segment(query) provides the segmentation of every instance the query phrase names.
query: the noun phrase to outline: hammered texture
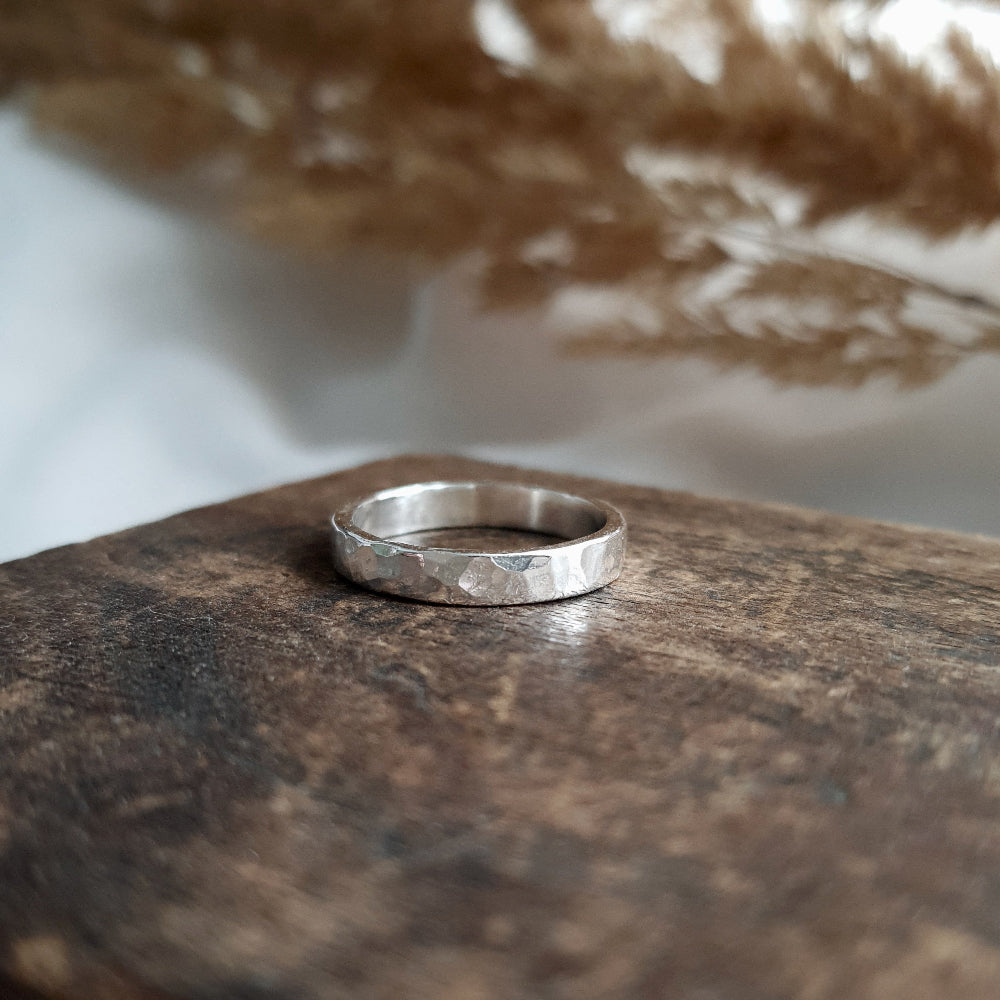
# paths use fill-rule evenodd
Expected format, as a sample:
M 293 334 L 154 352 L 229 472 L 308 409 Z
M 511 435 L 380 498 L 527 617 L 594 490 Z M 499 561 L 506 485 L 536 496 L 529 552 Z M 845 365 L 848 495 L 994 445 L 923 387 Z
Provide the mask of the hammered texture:
M 465 552 L 438 548 L 424 548 L 385 540 L 373 541 L 333 524 L 334 563 L 339 573 L 368 589 L 422 601 L 458 605 L 513 605 L 543 602 L 579 595 L 604 587 L 619 577 L 625 549 L 625 527 L 612 534 L 514 553 Z

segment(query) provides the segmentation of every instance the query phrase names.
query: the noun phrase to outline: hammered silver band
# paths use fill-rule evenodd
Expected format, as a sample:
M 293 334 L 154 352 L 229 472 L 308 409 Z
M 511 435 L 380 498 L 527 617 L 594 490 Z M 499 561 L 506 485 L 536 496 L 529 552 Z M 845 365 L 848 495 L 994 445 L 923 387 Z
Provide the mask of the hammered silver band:
M 550 601 L 584 594 L 607 585 L 619 576 L 624 555 L 626 532 L 624 518 L 615 508 L 603 502 L 535 486 L 501 482 L 427 482 L 385 490 L 340 509 L 332 518 L 333 561 L 339 573 L 368 589 L 427 602 L 461 605 L 513 605 Z M 554 535 L 567 540 L 528 549 L 499 552 L 470 551 L 412 544 L 397 538 L 424 531 L 470 527 L 503 528 Z

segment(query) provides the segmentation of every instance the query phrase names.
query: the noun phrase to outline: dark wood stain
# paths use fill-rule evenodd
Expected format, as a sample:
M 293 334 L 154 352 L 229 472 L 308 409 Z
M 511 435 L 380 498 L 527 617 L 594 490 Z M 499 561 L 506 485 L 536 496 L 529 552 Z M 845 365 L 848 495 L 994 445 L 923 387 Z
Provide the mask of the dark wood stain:
M 733 503 L 432 456 L 408 456 L 230 502 L 0 567 L 0 995 L 15 998 L 416 998 L 635 998 L 997 1000 L 1000 986 L 1000 542 L 912 530 L 780 507 Z M 603 591 L 566 602 L 519 608 L 447 608 L 385 598 L 340 581 L 329 564 L 326 518 L 346 499 L 393 484 L 447 477 L 530 480 L 607 498 L 625 511 L 632 541 L 623 578 Z

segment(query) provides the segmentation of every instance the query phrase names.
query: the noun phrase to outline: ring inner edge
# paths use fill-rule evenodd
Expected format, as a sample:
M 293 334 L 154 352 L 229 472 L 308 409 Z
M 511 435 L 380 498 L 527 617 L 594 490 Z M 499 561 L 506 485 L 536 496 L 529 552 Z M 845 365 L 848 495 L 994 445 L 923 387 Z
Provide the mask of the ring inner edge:
M 435 484 L 396 491 L 366 500 L 354 510 L 350 520 L 352 527 L 373 536 L 387 539 L 426 531 L 473 528 L 495 528 L 539 533 L 568 540 L 584 537 L 600 530 L 607 524 L 607 516 L 601 508 L 585 499 L 547 489 L 516 484 L 473 484 Z

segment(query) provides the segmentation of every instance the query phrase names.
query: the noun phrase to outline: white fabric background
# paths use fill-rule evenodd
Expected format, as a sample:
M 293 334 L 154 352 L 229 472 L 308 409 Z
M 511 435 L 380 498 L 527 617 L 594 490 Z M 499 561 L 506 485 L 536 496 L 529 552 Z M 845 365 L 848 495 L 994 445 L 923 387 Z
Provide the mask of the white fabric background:
M 320 266 L 255 246 L 149 202 L 35 142 L 17 109 L 6 108 L 0 119 L 0 561 L 245 492 L 408 450 L 450 451 L 708 493 L 794 502 L 869 516 L 1000 535 L 1000 359 L 979 357 L 928 389 L 904 394 L 881 382 L 856 392 L 778 388 L 750 372 L 720 374 L 702 363 L 640 360 L 567 361 L 539 330 L 540 316 L 478 315 L 462 267 L 422 285 L 367 261 Z M 963 288 L 994 293 L 1000 237 L 992 234 L 931 251 L 895 237 L 882 248 L 945 280 L 961 275 Z

